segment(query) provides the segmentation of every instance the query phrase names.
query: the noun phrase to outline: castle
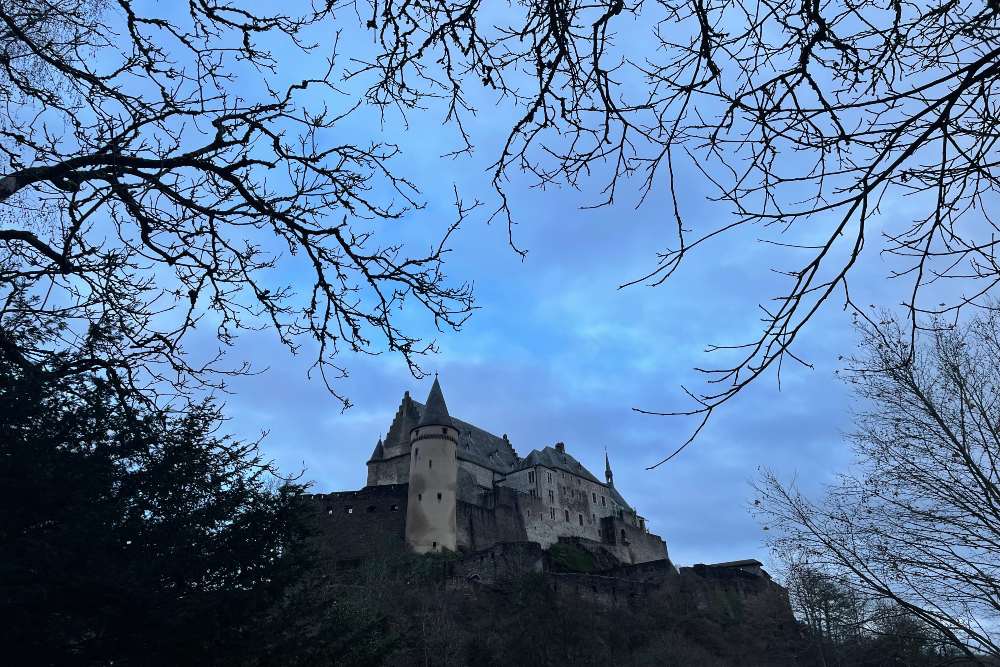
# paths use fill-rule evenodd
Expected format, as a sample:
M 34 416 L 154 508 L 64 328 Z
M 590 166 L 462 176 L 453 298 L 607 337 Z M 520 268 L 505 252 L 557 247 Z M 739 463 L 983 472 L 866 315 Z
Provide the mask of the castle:
M 405 547 L 417 553 L 450 551 L 468 554 L 506 543 L 535 543 L 544 549 L 564 540 L 612 554 L 622 565 L 669 561 L 665 541 L 647 530 L 646 522 L 615 488 L 610 464 L 605 454 L 605 480 L 599 480 L 559 443 L 519 456 L 505 435 L 499 437 L 450 415 L 437 377 L 424 404 L 414 401 L 406 391 L 385 439 L 379 439 L 368 463 L 367 485 L 361 490 L 314 495 L 326 547 L 334 561 L 348 566 L 384 550 Z

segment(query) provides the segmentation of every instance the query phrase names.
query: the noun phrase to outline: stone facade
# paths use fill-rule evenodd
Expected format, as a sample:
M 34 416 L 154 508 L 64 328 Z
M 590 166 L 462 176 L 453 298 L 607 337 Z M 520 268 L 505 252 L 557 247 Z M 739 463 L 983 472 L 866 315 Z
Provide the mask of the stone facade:
M 316 542 L 322 554 L 336 567 L 353 567 L 366 558 L 394 552 L 405 547 L 405 519 L 407 512 L 408 484 L 369 486 L 357 491 L 311 495 L 306 509 L 308 517 L 319 538 Z
M 449 550 L 470 553 L 504 543 L 530 542 L 546 549 L 566 538 L 589 540 L 600 545 L 623 563 L 630 564 L 669 560 L 664 540 L 648 531 L 645 520 L 631 507 L 614 487 L 611 468 L 606 456 L 605 482 L 600 481 L 567 451 L 563 443 L 530 452 L 524 459 L 517 454 L 506 435 L 498 436 L 449 415 L 437 378 L 424 405 L 405 394 L 384 439 L 379 440 L 368 463 L 367 486 L 360 491 L 319 496 L 319 503 L 333 499 L 340 509 L 326 515 L 334 531 L 363 520 L 369 513 L 355 515 L 342 508 L 355 499 L 359 508 L 365 499 L 379 497 L 380 489 L 400 502 L 388 503 L 399 507 L 386 526 L 378 515 L 379 528 L 358 528 L 361 544 L 334 548 L 339 560 L 349 561 L 379 540 L 399 541 L 400 534 L 408 548 L 418 552 Z

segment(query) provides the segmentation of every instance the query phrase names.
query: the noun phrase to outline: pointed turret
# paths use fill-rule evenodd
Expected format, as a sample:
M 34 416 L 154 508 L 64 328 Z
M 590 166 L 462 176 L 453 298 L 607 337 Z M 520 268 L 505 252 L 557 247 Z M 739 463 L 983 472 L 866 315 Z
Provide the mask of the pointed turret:
M 369 460 L 374 461 L 378 461 L 384 459 L 384 450 L 383 441 L 381 437 L 380 437 L 377 443 Z
M 429 426 L 448 426 L 454 428 L 454 424 L 449 414 L 443 395 L 437 376 L 436 376 L 427 399 L 418 427 Z
M 605 475 L 607 483 L 609 487 L 613 487 L 613 475 L 608 457 L 607 450 L 605 450 L 605 460 L 606 466 Z
M 411 431 L 411 449 L 405 534 L 406 543 L 417 553 L 438 552 L 445 550 L 455 551 L 457 547 L 457 511 L 456 498 L 458 465 L 456 454 L 459 433 L 450 416 L 438 380 L 436 376 L 418 423 Z

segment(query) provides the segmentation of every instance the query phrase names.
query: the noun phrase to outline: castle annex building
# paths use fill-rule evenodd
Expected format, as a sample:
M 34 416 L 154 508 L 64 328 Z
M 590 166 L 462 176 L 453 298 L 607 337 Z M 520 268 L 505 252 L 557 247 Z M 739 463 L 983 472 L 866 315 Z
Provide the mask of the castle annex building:
M 546 549 L 562 539 L 595 546 L 613 554 L 623 565 L 668 560 L 665 542 L 647 530 L 645 521 L 615 488 L 608 458 L 602 482 L 559 444 L 519 456 L 504 434 L 500 437 L 451 416 L 437 378 L 424 405 L 405 394 L 384 440 L 379 440 L 368 462 L 367 486 L 357 491 L 313 495 L 313 501 L 330 557 L 346 565 L 379 552 L 404 546 L 419 553 L 447 550 L 468 553 L 511 542 L 534 542 Z

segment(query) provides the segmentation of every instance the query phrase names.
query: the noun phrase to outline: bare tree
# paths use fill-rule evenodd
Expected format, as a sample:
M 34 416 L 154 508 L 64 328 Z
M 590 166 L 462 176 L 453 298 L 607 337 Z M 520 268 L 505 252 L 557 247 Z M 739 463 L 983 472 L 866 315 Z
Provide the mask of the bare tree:
M 849 379 L 862 402 L 853 439 L 858 458 L 856 472 L 841 477 L 821 503 L 815 503 L 768 472 L 760 485 L 760 507 L 772 533 L 776 553 L 790 555 L 855 587 L 877 601 L 890 601 L 935 628 L 958 647 L 1000 658 L 1000 353 L 1000 318 L 994 310 L 959 329 L 936 328 L 919 336 L 917 349 L 911 349 L 908 327 L 894 320 L 882 320 L 879 327 L 863 326 L 864 354 L 853 361 Z
M 458 220 L 418 252 L 380 238 L 380 227 L 421 206 L 415 185 L 394 170 L 395 145 L 370 141 L 344 141 L 339 127 L 360 105 L 334 86 L 335 43 L 328 43 L 318 71 L 276 88 L 274 47 L 305 55 L 317 51 L 305 38 L 311 28 L 334 19 L 332 5 L 285 4 L 288 13 L 265 13 L 243 3 L 203 0 L 153 7 L 128 0 L 0 0 L 0 345 L 15 345 L 6 330 L 60 327 L 61 345 L 13 350 L 24 365 L 36 365 L 69 348 L 64 372 L 101 368 L 116 385 L 154 395 L 184 393 L 195 383 L 222 384 L 227 373 L 246 371 L 185 354 L 184 342 L 196 325 L 213 329 L 222 343 L 229 344 L 241 329 L 270 326 L 293 351 L 307 338 L 317 348 L 316 365 L 328 385 L 347 371 L 334 357 L 343 350 L 372 354 L 387 350 L 401 354 L 418 375 L 417 358 L 434 347 L 398 323 L 398 312 L 409 303 L 425 309 L 437 327 L 459 327 L 472 309 L 471 287 L 448 284 L 441 268 L 448 238 L 468 209 L 456 198 Z M 282 254 L 296 256 L 309 286 L 297 293 L 272 272 Z
M 956 315 L 967 304 L 983 304 L 1000 279 L 993 214 L 1000 133 L 993 90 L 1000 78 L 1000 4 L 991 0 L 948 0 L 926 4 L 891 0 L 606 0 L 523 0 L 496 12 L 481 0 L 388 0 L 368 3 L 367 22 L 383 52 L 357 72 L 376 75 L 367 99 L 384 108 L 417 108 L 431 97 L 443 97 L 470 150 L 474 144 L 461 119 L 473 112 L 477 87 L 494 91 L 516 114 L 494 167 L 493 182 L 501 200 L 497 214 L 514 223 L 505 188 L 511 172 L 528 172 L 540 186 L 563 184 L 589 192 L 591 206 L 611 205 L 629 181 L 640 187 L 639 204 L 656 188 L 666 193 L 666 218 L 677 234 L 652 269 L 629 284 L 661 285 L 691 256 L 712 263 L 711 242 L 750 226 L 784 258 L 776 268 L 788 284 L 764 307 L 761 336 L 740 346 L 734 363 L 707 370 L 707 387 L 689 392 L 693 406 L 679 414 L 708 415 L 768 369 L 779 371 L 783 360 L 803 362 L 792 349 L 809 320 L 832 298 L 853 309 L 849 278 L 866 248 L 889 257 L 888 275 L 899 280 L 900 299 L 908 309 L 913 336 L 922 315 Z M 680 166 L 700 171 L 715 188 L 713 211 L 729 217 L 682 210 Z M 952 279 L 962 284 L 945 297 L 927 286 Z M 903 199 L 915 213 L 907 219 L 886 218 Z
M 453 156 L 473 150 L 476 141 L 466 120 L 484 104 L 498 105 L 509 129 L 492 168 L 498 215 L 513 228 L 517 210 L 508 198 L 507 178 L 525 172 L 541 186 L 563 184 L 592 193 L 588 206 L 618 202 L 627 183 L 639 187 L 638 205 L 660 188 L 676 239 L 633 284 L 660 285 L 718 238 L 750 226 L 786 260 L 776 267 L 789 283 L 764 310 L 761 336 L 740 346 L 734 363 L 706 370 L 708 386 L 688 392 L 695 404 L 679 412 L 707 418 L 755 378 L 797 357 L 793 348 L 808 321 L 832 298 L 854 307 L 848 282 L 867 245 L 894 259 L 889 265 L 910 314 L 911 336 L 923 314 L 955 315 L 968 304 L 985 304 L 1000 275 L 994 256 L 996 227 L 992 219 L 998 134 L 992 90 L 1000 73 L 1000 20 L 995 1 L 953 0 L 928 6 L 891 0 L 830 1 L 747 0 L 525 0 L 502 7 L 478 0 L 389 0 L 308 6 L 300 15 L 257 15 L 239 3 L 193 0 L 179 16 L 147 16 L 126 0 L 74 0 L 69 3 L 7 1 L 2 7 L 5 114 L 2 128 L 4 245 L 14 255 L 3 275 L 35 296 L 57 282 L 85 321 L 119 316 L 128 332 L 149 330 L 146 314 L 172 304 L 181 323 L 115 347 L 121 359 L 158 345 L 156 356 L 175 360 L 190 300 L 222 320 L 222 340 L 249 321 L 247 309 L 271 322 L 288 344 L 302 334 L 319 339 L 321 369 L 339 347 L 372 352 L 379 342 L 409 358 L 426 348 L 388 316 L 404 298 L 419 301 L 443 325 L 458 325 L 471 306 L 468 288 L 447 286 L 440 274 L 443 245 L 414 258 L 397 246 L 378 248 L 373 221 L 395 218 L 417 205 L 415 185 L 392 170 L 393 145 L 324 142 L 345 112 L 374 107 L 386 115 L 423 113 L 439 104 L 462 141 Z M 251 102 L 232 92 L 237 71 L 266 74 L 274 63 L 264 44 L 278 35 L 306 50 L 305 34 L 317 24 L 370 32 L 375 50 L 348 54 L 346 75 L 324 72 Z M 278 238 L 303 257 L 318 278 L 304 308 L 292 307 L 287 288 L 260 282 L 275 258 L 263 252 L 251 230 Z M 702 171 L 724 220 L 682 209 L 680 165 Z M 306 88 L 322 90 L 344 110 L 302 110 L 298 100 Z M 904 196 L 916 213 L 903 222 L 880 215 Z M 101 291 L 125 284 L 133 296 L 101 309 Z M 105 218 L 115 244 L 86 243 L 95 224 Z M 163 291 L 147 269 L 154 265 L 173 275 L 179 285 Z M 961 290 L 927 289 L 948 279 L 961 281 Z M 37 215 L 45 235 L 27 223 Z

